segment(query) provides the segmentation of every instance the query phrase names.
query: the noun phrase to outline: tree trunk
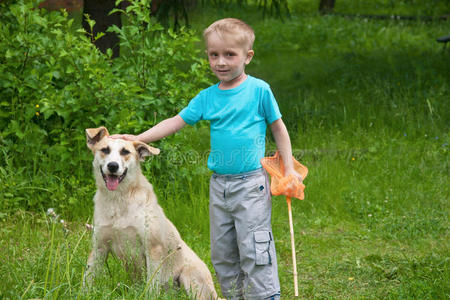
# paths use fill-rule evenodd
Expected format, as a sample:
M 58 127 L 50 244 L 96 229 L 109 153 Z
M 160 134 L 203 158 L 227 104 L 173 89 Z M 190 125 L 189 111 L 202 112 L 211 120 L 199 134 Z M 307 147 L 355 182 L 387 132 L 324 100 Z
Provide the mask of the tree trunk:
M 335 4 L 335 0 L 321 0 L 319 6 L 319 12 L 322 14 L 330 13 L 333 12 Z
M 121 17 L 120 13 L 116 13 L 108 15 L 111 10 L 115 7 L 115 0 L 84 0 L 84 10 L 82 24 L 83 28 L 88 32 L 90 32 L 90 27 L 85 18 L 84 14 L 88 14 L 91 20 L 95 20 L 95 24 L 93 30 L 94 38 L 98 32 L 103 32 L 106 34 L 93 43 L 105 54 L 107 49 L 111 48 L 113 52 L 113 58 L 118 57 L 120 52 L 119 39 L 115 33 L 110 32 L 106 32 L 107 28 L 114 25 L 121 27 Z

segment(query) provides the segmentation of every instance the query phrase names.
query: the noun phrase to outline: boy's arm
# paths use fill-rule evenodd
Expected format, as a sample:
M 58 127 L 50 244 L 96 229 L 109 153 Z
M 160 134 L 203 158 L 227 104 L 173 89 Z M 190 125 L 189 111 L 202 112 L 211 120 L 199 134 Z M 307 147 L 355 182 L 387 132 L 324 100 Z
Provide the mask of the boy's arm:
M 178 115 L 164 120 L 159 123 L 153 127 L 142 133 L 138 135 L 122 134 L 117 134 L 110 136 L 113 138 L 120 138 L 133 141 L 140 141 L 146 143 L 157 141 L 167 136 L 175 133 L 184 127 L 187 123 Z
M 280 152 L 285 168 L 285 172 L 284 176 L 287 176 L 291 174 L 302 180 L 301 175 L 295 171 L 292 158 L 292 151 L 291 144 L 288 132 L 286 127 L 284 123 L 281 118 L 271 123 L 270 127 L 276 143 L 278 151 Z

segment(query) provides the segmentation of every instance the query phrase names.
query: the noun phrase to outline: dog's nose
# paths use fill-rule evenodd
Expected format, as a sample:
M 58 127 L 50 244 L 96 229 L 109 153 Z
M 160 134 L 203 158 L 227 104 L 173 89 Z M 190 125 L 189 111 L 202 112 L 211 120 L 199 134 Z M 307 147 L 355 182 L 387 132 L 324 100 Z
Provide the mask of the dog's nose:
M 119 168 L 119 164 L 116 162 L 111 162 L 107 164 L 107 166 L 108 170 L 112 173 L 115 173 Z

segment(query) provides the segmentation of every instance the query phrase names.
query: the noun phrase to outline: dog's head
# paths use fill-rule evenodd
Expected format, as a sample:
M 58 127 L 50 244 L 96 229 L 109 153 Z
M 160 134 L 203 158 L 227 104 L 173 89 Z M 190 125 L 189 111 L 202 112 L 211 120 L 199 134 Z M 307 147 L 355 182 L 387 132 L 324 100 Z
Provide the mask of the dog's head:
M 160 150 L 152 147 L 144 143 L 135 141 L 133 142 L 120 139 L 114 139 L 109 137 L 108 130 L 104 127 L 86 129 L 87 146 L 92 150 L 94 157 L 93 163 L 94 171 L 98 185 L 103 184 L 103 181 L 108 190 L 113 191 L 117 189 L 121 183 L 128 183 L 135 179 L 140 169 L 139 161 L 143 161 L 147 156 L 159 154 Z

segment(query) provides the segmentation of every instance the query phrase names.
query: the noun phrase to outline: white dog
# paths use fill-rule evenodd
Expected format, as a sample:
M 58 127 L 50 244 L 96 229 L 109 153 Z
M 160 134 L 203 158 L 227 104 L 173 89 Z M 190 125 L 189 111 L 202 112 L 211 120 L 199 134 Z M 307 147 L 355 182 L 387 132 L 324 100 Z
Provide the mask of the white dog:
M 217 299 L 211 274 L 204 262 L 188 247 L 173 224 L 167 218 L 158 203 L 152 186 L 141 172 L 139 161 L 143 161 L 145 157 L 158 154 L 160 150 L 143 143 L 109 138 L 109 133 L 105 127 L 86 129 L 87 144 L 94 154 L 93 166 L 97 189 L 95 196 L 93 248 L 88 260 L 85 278 L 89 284 L 107 258 L 108 253 L 112 251 L 117 257 L 124 261 L 127 269 L 135 275 L 146 268 L 147 272 L 147 279 L 153 288 L 157 288 L 168 283 L 170 278 L 177 282 L 198 299 L 205 300 Z

